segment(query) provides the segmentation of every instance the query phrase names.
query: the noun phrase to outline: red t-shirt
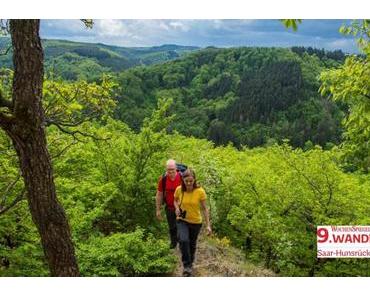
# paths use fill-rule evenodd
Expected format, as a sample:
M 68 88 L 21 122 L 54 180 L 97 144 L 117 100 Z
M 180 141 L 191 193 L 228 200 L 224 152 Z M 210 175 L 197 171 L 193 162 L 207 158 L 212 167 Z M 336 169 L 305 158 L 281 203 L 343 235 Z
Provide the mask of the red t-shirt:
M 177 187 L 181 185 L 181 176 L 179 172 L 178 171 L 174 180 L 170 179 L 168 175 L 166 178 L 166 183 L 165 188 L 166 192 L 165 197 L 166 206 L 167 205 L 169 209 L 174 210 L 174 194 Z M 162 181 L 162 175 L 159 179 L 157 190 L 160 192 L 163 192 Z

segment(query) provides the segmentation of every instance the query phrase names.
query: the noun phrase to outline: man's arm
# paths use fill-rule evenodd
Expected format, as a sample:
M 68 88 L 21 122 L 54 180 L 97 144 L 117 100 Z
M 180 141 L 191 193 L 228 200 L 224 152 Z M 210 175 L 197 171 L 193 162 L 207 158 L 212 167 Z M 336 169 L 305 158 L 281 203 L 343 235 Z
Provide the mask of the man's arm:
M 163 202 L 163 192 L 157 191 L 156 196 L 156 216 L 158 220 L 162 220 L 163 219 L 161 215 L 161 206 Z

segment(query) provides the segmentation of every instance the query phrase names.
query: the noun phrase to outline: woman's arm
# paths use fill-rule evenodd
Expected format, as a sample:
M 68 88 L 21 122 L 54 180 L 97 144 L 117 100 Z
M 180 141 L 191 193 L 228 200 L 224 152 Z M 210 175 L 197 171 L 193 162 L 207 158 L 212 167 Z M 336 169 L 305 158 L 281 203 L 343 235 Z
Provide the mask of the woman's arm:
M 210 223 L 209 212 L 206 204 L 206 200 L 202 200 L 200 201 L 202 208 L 202 209 L 206 222 L 207 228 L 206 226 L 207 230 L 207 234 L 209 235 L 213 232 L 212 231 Z

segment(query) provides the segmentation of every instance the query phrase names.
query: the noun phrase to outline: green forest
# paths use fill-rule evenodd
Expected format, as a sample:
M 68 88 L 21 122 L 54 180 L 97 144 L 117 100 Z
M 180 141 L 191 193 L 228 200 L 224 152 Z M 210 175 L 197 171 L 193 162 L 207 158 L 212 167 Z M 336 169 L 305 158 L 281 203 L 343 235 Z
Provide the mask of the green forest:
M 231 142 L 237 149 L 243 146 L 254 147 L 275 143 L 282 143 L 284 139 L 289 139 L 294 148 L 318 144 L 324 147 L 339 143 L 341 139 L 341 122 L 347 110 L 346 104 L 336 104 L 318 93 L 319 83 L 317 77 L 323 70 L 337 67 L 343 63 L 344 54 L 337 57 L 330 52 L 319 58 L 315 53 L 307 50 L 301 53 L 299 48 L 286 49 L 278 48 L 236 48 L 226 49 L 208 48 L 187 55 L 185 58 L 149 67 L 138 67 L 119 74 L 117 78 L 119 85 L 117 92 L 118 105 L 116 113 L 117 118 L 123 120 L 136 131 L 140 129 L 143 119 L 148 116 L 156 106 L 158 98 L 174 98 L 174 103 L 171 111 L 176 114 L 175 120 L 169 128 L 187 136 L 193 136 L 210 140 L 217 145 L 226 145 Z
M 111 72 L 119 72 L 135 66 L 144 65 L 149 65 L 175 59 L 185 55 L 192 51 L 198 50 L 198 48 L 190 46 L 167 45 L 137 48 L 132 47 L 128 48 L 108 45 L 76 42 L 65 40 L 57 40 L 43 39 L 42 42 L 45 57 L 45 61 L 44 65 L 47 73 L 51 74 L 64 80 L 71 81 L 80 79 L 90 82 L 99 80 L 104 73 Z M 11 45 L 11 41 L 9 37 L 0 36 L 0 48 L 2 52 L 12 52 Z M 11 54 L 7 55 L 0 55 L 0 66 L 13 69 L 12 57 Z
M 338 30 L 357 39 L 360 55 L 349 55 L 342 52 L 300 47 L 286 48 L 268 48 L 246 47 L 231 48 L 166 46 L 151 48 L 123 48 L 94 44 L 81 44 L 63 41 L 44 40 L 45 68 L 42 92 L 42 101 L 48 150 L 50 154 L 57 197 L 66 212 L 81 276 L 170 276 L 176 267 L 177 257 L 169 248 L 166 223 L 157 221 L 155 215 L 155 196 L 158 177 L 163 173 L 166 160 L 172 158 L 195 169 L 198 180 L 207 193 L 214 236 L 242 252 L 245 260 L 270 270 L 279 276 L 370 276 L 369 261 L 365 259 L 317 259 L 316 226 L 321 225 L 369 225 L 370 169 L 370 21 L 359 21 Z M 19 154 L 8 134 L 0 129 L 0 276 L 50 276 L 39 232 L 32 218 L 20 166 Z M 0 58 L 0 102 L 12 97 L 14 70 L 11 50 Z M 0 111 L 7 115 L 13 106 L 0 103 Z M 1 51 L 6 51 L 10 38 L 1 38 Z

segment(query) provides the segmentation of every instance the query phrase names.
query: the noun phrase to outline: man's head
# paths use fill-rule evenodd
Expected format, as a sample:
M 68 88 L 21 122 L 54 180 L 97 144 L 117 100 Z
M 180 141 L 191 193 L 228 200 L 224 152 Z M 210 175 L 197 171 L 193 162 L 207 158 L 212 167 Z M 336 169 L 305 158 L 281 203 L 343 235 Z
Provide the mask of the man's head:
M 175 178 L 177 172 L 176 169 L 176 161 L 172 159 L 169 159 L 166 163 L 166 171 L 168 176 L 173 179 L 174 178 Z

